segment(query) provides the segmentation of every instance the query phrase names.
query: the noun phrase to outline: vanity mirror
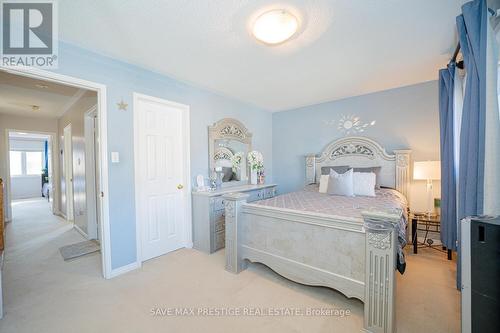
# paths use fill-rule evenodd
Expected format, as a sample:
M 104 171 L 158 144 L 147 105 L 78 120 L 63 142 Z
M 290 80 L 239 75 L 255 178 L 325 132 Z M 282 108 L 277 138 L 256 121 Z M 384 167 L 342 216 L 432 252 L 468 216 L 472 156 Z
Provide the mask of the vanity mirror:
M 242 123 L 235 119 L 229 118 L 224 118 L 213 125 L 209 127 L 209 175 L 214 176 L 218 173 L 222 181 L 222 187 L 248 184 L 247 153 L 252 150 L 252 135 Z

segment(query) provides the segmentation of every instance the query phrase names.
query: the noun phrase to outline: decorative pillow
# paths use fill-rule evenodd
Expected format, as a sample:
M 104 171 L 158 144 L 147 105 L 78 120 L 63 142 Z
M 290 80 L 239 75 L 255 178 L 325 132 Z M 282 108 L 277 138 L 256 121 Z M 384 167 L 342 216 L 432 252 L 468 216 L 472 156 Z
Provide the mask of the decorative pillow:
M 348 166 L 324 166 L 326 167 L 321 167 L 321 174 L 324 175 L 330 175 L 330 170 L 332 170 L 333 169 L 336 173 L 341 174 L 342 174 L 349 170 L 351 168 Z
M 329 175 L 321 175 L 319 186 L 319 193 L 327 193 L 328 185 L 328 183 Z
M 355 167 L 353 168 L 355 173 L 357 172 L 364 173 L 375 173 L 376 177 L 376 183 L 375 187 L 376 189 L 380 189 L 380 175 L 381 167 L 379 166 L 377 167 Z
M 375 197 L 376 174 L 372 172 L 371 173 L 361 172 L 353 172 L 353 183 L 354 195 L 359 196 L 366 196 Z
M 353 197 L 354 195 L 353 172 L 354 171 L 351 169 L 342 174 L 339 174 L 333 170 L 330 170 L 330 174 L 328 180 L 327 193 L 331 195 L 337 195 Z

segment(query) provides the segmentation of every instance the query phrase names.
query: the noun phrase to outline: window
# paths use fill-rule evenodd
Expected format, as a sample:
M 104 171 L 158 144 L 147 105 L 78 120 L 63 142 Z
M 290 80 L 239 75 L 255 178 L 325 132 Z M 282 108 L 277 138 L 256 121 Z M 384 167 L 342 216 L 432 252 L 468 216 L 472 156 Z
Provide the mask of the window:
M 18 176 L 23 174 L 22 161 L 22 152 L 18 151 L 10 151 L 10 172 L 11 176 Z
M 29 175 L 39 175 L 42 173 L 43 163 L 42 152 L 26 152 L 26 174 Z
M 33 176 L 42 174 L 43 162 L 43 153 L 40 151 L 10 151 L 10 172 L 11 176 Z

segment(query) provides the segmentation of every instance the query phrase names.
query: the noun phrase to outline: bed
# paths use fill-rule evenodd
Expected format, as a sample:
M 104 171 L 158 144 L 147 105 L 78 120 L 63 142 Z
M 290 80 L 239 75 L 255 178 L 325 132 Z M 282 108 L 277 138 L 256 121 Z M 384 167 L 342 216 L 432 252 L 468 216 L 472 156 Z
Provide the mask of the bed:
M 411 150 L 397 150 L 389 154 L 376 142 L 366 137 L 346 137 L 332 142 L 319 154 L 305 155 L 305 190 L 278 196 L 270 200 L 247 203 L 247 195 L 239 193 L 225 195 L 226 223 L 226 270 L 237 274 L 246 268 L 249 262 L 258 262 L 266 265 L 282 276 L 302 284 L 331 287 L 350 298 L 356 298 L 364 302 L 364 331 L 369 332 L 395 332 L 395 268 L 398 257 L 399 236 L 405 216 L 405 208 L 409 185 Z M 383 189 L 377 191 L 377 198 L 333 198 L 315 191 L 315 184 L 319 182 L 322 168 L 348 165 L 358 167 L 380 167 L 378 178 L 381 186 L 395 190 Z

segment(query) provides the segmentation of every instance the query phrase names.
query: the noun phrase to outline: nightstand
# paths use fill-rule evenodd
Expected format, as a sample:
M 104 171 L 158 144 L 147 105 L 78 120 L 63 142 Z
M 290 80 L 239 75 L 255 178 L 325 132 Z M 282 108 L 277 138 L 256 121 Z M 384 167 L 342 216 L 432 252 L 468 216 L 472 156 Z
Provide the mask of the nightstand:
M 434 245 L 432 239 L 428 237 L 429 233 L 438 234 L 440 233 L 440 215 L 430 215 L 423 213 L 411 213 L 410 218 L 412 222 L 412 235 L 413 253 L 416 254 L 418 253 L 418 247 L 424 247 L 431 248 L 439 251 L 447 253 L 448 260 L 452 260 L 452 251 L 443 246 L 439 245 Z M 419 243 L 418 239 L 418 231 L 425 231 L 424 241 Z

